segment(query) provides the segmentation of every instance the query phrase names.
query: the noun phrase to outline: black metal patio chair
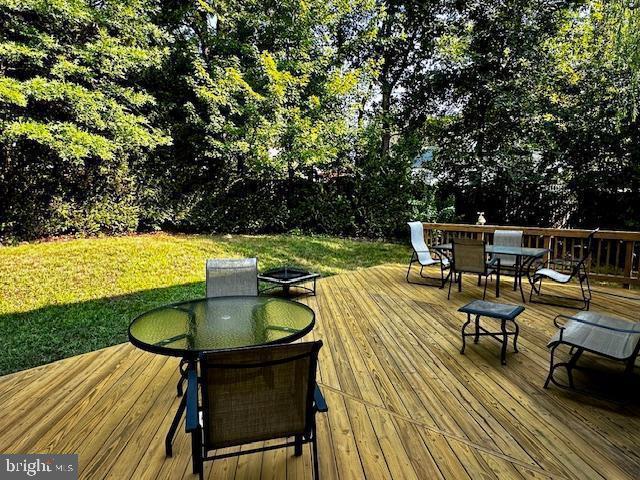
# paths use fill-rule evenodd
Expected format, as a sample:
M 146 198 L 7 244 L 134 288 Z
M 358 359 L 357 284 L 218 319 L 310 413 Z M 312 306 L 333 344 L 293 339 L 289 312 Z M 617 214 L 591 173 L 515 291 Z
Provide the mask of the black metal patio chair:
M 519 283 L 521 274 L 520 265 L 517 263 L 522 260 L 513 255 L 499 254 L 493 254 L 492 257 L 496 257 L 500 259 L 500 264 L 501 274 L 512 274 L 514 278 L 513 290 L 516 291 Z M 518 247 L 522 247 L 523 231 L 521 230 L 495 230 L 493 238 L 493 245 L 499 246 Z
M 592 295 L 587 267 L 591 257 L 593 241 L 595 235 L 600 229 L 595 229 L 588 235 L 585 247 L 582 251 L 580 258 L 576 261 L 570 261 L 570 273 L 564 273 L 549 267 L 554 264 L 565 265 L 566 261 L 558 259 L 552 259 L 535 271 L 531 278 L 530 302 L 571 308 L 575 308 L 575 305 L 564 305 L 557 300 L 580 300 L 569 296 L 544 294 L 544 297 L 549 297 L 557 301 L 553 302 L 541 300 L 543 296 L 541 292 L 542 284 L 543 279 L 548 279 L 556 283 L 563 284 L 569 284 L 572 280 L 577 279 L 579 283 L 581 290 L 583 306 L 582 310 L 589 310 Z M 535 301 L 533 298 L 534 292 L 536 296 Z
M 483 300 L 485 299 L 489 276 L 496 274 L 496 298 L 499 298 L 500 278 L 500 258 L 495 257 L 487 262 L 486 244 L 481 240 L 462 238 L 452 239 L 452 250 L 450 280 L 448 292 L 448 300 L 450 298 L 451 288 L 454 281 L 458 282 L 458 291 L 462 291 L 462 273 L 473 273 L 478 275 L 478 283 L 480 286 L 481 277 L 485 276 L 485 282 L 483 294 Z
M 257 296 L 259 292 L 258 285 L 258 273 L 257 258 L 235 258 L 233 259 L 208 259 L 206 262 L 206 298 L 213 298 L 229 296 Z M 183 396 L 183 386 L 187 379 L 187 362 L 183 359 L 179 364 L 180 378 L 176 388 L 178 397 Z
M 293 446 L 295 456 L 301 456 L 303 443 L 312 443 L 314 479 L 319 479 L 315 414 L 329 410 L 316 382 L 316 372 L 318 353 L 322 345 L 322 341 L 254 347 L 203 353 L 200 357 L 200 379 L 194 370 L 189 371 L 187 398 L 186 430 L 192 435 L 193 472 L 203 479 L 205 461 Z M 284 439 L 281 444 L 260 448 L 250 449 L 232 453 L 208 455 L 213 450 L 273 439 Z M 198 386 L 200 386 L 201 402 L 198 401 Z
M 207 298 L 229 296 L 258 296 L 258 275 L 257 258 L 240 258 L 238 259 L 209 259 L 206 263 L 206 294 Z
M 417 221 L 408 223 L 410 229 L 412 252 L 406 276 L 406 282 L 414 284 L 432 286 L 439 286 L 439 288 L 443 288 L 446 282 L 444 272 L 449 269 L 449 260 L 438 252 L 434 251 L 435 255 L 439 258 L 434 258 L 424 240 L 424 232 L 422 222 Z M 410 280 L 410 275 L 413 263 L 418 263 L 420 266 L 419 276 L 425 280 L 434 280 L 438 282 L 436 285 L 426 282 L 417 282 Z M 424 267 L 435 266 L 440 267 L 440 277 L 430 277 L 423 274 Z

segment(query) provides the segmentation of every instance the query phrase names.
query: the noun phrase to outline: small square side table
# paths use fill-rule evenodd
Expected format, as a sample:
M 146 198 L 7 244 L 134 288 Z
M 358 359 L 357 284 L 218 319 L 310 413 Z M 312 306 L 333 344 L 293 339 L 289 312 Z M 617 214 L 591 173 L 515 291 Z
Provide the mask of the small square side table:
M 464 354 L 466 343 L 466 337 L 474 336 L 474 343 L 478 344 L 480 336 L 489 336 L 497 340 L 502 344 L 501 355 L 501 361 L 502 365 L 506 365 L 506 353 L 508 342 L 508 337 L 513 335 L 513 341 L 514 351 L 518 353 L 517 344 L 517 340 L 519 333 L 519 327 L 516 321 L 517 316 L 525 310 L 524 306 L 498 303 L 494 302 L 480 300 L 476 300 L 458 309 L 459 311 L 467 314 L 467 320 L 464 324 L 461 331 L 462 339 L 462 345 L 461 354 Z M 480 316 L 492 318 L 500 321 L 501 327 L 499 332 L 487 330 L 480 325 Z M 472 321 L 472 315 L 475 315 L 475 332 L 471 333 L 465 333 L 465 330 Z M 507 322 L 512 322 L 515 328 L 513 331 L 507 330 Z

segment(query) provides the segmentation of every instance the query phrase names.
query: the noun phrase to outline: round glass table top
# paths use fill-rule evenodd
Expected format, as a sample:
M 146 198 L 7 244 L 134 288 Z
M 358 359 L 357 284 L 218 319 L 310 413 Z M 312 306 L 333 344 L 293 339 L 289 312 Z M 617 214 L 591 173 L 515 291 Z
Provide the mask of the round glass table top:
M 199 299 L 163 306 L 144 313 L 133 320 L 129 327 L 129 339 L 135 346 L 151 352 L 184 357 L 193 356 L 203 351 L 253 346 L 276 343 L 287 343 L 303 336 L 313 328 L 315 317 L 313 310 L 303 304 L 280 298 L 265 296 L 237 296 Z

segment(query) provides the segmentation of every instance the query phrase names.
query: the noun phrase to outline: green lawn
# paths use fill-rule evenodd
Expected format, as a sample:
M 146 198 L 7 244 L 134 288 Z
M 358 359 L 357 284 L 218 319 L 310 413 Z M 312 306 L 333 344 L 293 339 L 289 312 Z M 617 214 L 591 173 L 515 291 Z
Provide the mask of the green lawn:
M 83 239 L 0 247 L 0 375 L 47 363 L 59 359 L 127 341 L 127 325 L 134 316 L 152 307 L 171 302 L 204 296 L 204 266 L 206 258 L 258 256 L 260 270 L 285 263 L 302 265 L 325 275 L 391 262 L 405 262 L 410 254 L 406 246 L 387 243 L 347 240 L 329 237 L 289 236 L 213 236 L 157 234 L 137 236 Z

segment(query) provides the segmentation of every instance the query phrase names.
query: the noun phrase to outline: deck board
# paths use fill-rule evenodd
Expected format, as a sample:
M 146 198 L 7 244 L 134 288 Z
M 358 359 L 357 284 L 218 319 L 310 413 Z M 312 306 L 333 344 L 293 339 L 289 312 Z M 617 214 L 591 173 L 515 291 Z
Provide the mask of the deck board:
M 307 338 L 323 340 L 318 377 L 331 411 L 317 420 L 322 478 L 483 479 L 626 479 L 640 478 L 640 402 L 613 402 L 542 386 L 549 366 L 546 343 L 554 331 L 552 317 L 572 310 L 529 303 L 519 319 L 521 331 L 518 354 L 509 350 L 506 368 L 500 365 L 498 343 L 484 337 L 477 346 L 469 342 L 464 356 L 460 354 L 460 328 L 465 318 L 455 310 L 482 294 L 472 277 L 465 278 L 463 292 L 453 291 L 449 302 L 445 290 L 405 283 L 403 266 L 384 265 L 319 280 L 317 296 L 301 299 L 316 311 L 317 325 Z M 178 403 L 175 393 L 179 360 L 146 353 L 126 343 L 0 378 L 0 451 L 7 453 L 47 452 L 80 454 L 80 478 L 192 479 L 189 439 L 182 424 L 175 439 L 173 458 L 164 456 L 164 437 Z M 302 458 L 293 456 L 293 449 L 277 450 L 205 463 L 205 479 L 311 479 L 311 450 L 305 445 Z M 636 320 L 640 302 L 618 297 L 632 292 L 597 286 L 592 309 Z M 501 301 L 521 304 L 519 294 L 511 290 L 508 276 L 502 284 Z M 596 360 L 595 364 L 619 373 L 620 366 Z M 490 286 L 487 299 L 494 299 Z M 569 286 L 564 291 L 577 292 Z

